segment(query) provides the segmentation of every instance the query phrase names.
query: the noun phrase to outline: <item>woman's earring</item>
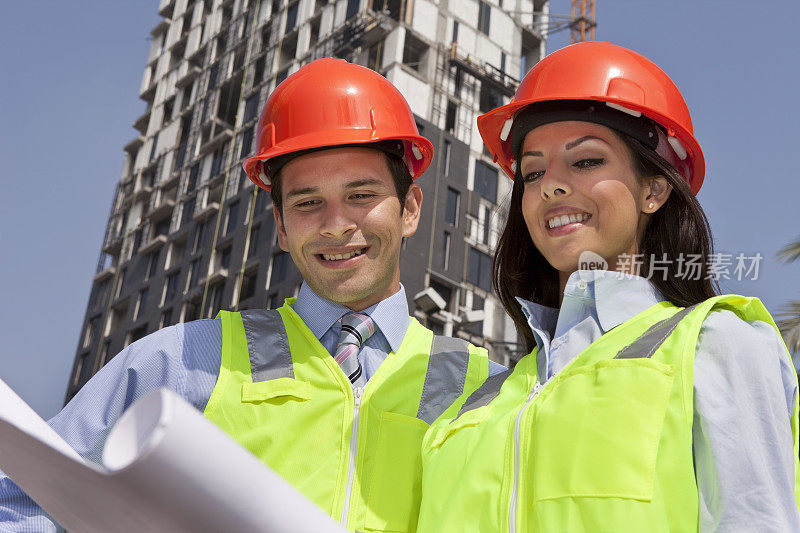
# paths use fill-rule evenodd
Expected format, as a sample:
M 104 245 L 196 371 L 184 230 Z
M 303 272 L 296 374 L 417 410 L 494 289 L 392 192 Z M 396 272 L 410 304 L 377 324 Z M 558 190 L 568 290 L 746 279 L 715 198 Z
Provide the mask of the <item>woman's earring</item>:
M 651 210 L 654 206 L 654 202 L 650 202 L 648 206 Z

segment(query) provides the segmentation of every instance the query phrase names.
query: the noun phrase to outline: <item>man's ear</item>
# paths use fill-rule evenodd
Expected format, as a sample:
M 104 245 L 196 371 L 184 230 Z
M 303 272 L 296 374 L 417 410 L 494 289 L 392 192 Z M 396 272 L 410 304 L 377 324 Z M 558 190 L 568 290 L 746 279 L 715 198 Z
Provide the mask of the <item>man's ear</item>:
M 668 199 L 672 191 L 672 186 L 663 175 L 656 175 L 647 179 L 645 185 L 642 189 L 642 212 L 651 214 L 657 211 Z
M 401 214 L 403 227 L 402 237 L 409 237 L 414 235 L 417 229 L 421 212 L 421 207 L 423 196 L 421 188 L 413 182 L 406 195 L 404 206 Z
M 276 223 L 276 227 L 278 232 L 278 242 L 280 247 L 283 251 L 288 252 L 288 240 L 284 224 L 283 223 L 281 214 L 279 210 L 276 206 L 273 206 L 273 215 Z

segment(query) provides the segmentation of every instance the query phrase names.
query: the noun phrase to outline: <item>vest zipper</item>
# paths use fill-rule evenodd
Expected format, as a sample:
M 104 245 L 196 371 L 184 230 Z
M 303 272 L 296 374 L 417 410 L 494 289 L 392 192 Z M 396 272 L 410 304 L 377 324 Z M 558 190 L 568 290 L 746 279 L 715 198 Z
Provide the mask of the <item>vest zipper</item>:
M 351 432 L 348 473 L 347 483 L 345 497 L 342 511 L 341 522 L 342 527 L 346 528 L 348 519 L 352 488 L 354 477 L 356 462 L 358 439 L 358 425 L 361 399 L 363 391 L 363 387 L 353 387 L 354 405 L 354 412 Z
M 516 533 L 517 498 L 519 481 L 520 453 L 519 447 L 521 419 L 524 413 L 532 401 L 537 397 L 543 386 L 537 380 L 527 398 L 525 403 L 518 413 L 515 422 L 514 457 L 514 476 L 511 495 L 509 518 L 509 529 L 510 533 Z

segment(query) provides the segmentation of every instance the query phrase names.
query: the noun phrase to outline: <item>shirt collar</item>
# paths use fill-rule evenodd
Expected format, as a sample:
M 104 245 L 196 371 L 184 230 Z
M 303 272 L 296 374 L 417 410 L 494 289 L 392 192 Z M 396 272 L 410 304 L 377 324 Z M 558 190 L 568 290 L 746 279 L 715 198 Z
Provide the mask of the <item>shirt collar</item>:
M 605 333 L 664 299 L 656 287 L 646 278 L 612 271 L 594 270 L 579 270 L 570 275 L 565 287 L 564 300 L 573 299 L 593 301 L 600 325 Z M 543 344 L 539 338 L 542 332 L 546 332 L 548 338 L 554 334 L 559 317 L 560 310 L 525 300 L 521 298 L 517 298 L 540 348 Z
M 346 306 L 323 298 L 315 293 L 307 284 L 303 282 L 295 302 L 292 307 L 302 320 L 309 328 L 317 339 L 321 339 L 324 334 L 334 326 L 343 315 L 352 311 Z M 408 311 L 408 305 L 404 288 L 402 284 L 397 292 L 374 305 L 362 311 L 373 319 L 381 332 L 388 342 L 393 352 L 397 352 L 404 338 L 410 322 Z

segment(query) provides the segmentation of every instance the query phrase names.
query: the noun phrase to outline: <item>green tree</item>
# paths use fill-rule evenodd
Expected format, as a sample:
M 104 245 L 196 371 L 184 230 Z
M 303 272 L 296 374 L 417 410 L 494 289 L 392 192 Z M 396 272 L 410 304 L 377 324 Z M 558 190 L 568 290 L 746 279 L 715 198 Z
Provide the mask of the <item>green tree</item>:
M 780 313 L 776 314 L 777 324 L 791 353 L 800 353 L 800 300 L 793 300 L 783 307 Z M 788 263 L 798 260 L 800 257 L 800 237 L 798 240 L 794 241 L 778 252 L 778 258 Z

